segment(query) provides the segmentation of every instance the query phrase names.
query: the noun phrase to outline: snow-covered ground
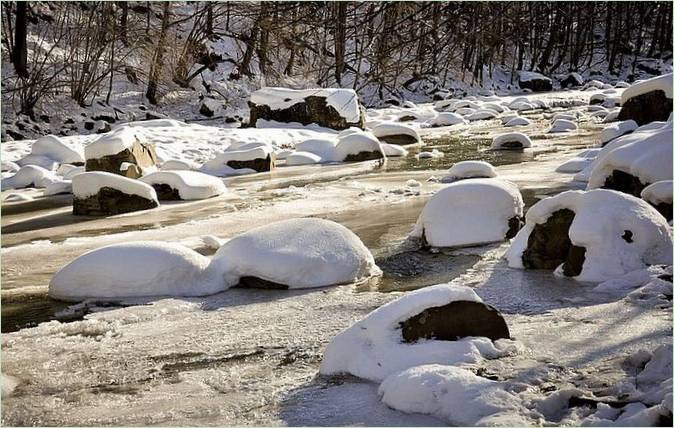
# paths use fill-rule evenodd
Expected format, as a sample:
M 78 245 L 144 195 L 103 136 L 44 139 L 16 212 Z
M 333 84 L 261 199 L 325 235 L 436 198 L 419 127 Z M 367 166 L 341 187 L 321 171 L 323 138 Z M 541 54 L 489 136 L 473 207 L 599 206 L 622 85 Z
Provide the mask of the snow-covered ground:
M 516 115 L 532 122 L 515 129 L 529 137 L 533 146 L 520 151 L 492 151 L 492 138 L 509 131 L 500 118 L 431 128 L 437 113 L 431 103 L 409 108 L 368 109 L 367 122 L 372 127 L 412 112 L 416 119 L 404 123 L 420 134 L 425 146 L 409 146 L 408 156 L 360 163 L 280 166 L 275 171 L 222 179 L 229 191 L 212 199 L 163 203 L 159 208 L 102 219 L 77 219 L 70 214 L 71 195 L 43 196 L 40 189 L 3 190 L 2 242 L 3 330 L 18 330 L 2 336 L 3 423 L 10 425 L 174 424 L 179 425 L 350 425 L 413 426 L 456 425 L 478 421 L 490 407 L 483 389 L 508 395 L 507 413 L 530 423 L 578 424 L 590 418 L 613 421 L 621 416 L 611 409 L 569 406 L 569 397 L 578 396 L 607 402 L 625 400 L 660 404 L 656 379 L 667 380 L 666 360 L 651 355 L 661 345 L 671 344 L 671 301 L 657 297 L 672 284 L 658 277 L 668 273 L 653 267 L 598 285 L 555 277 L 548 271 L 510 269 L 504 257 L 510 242 L 429 252 L 410 247 L 407 238 L 428 199 L 447 185 L 440 182 L 455 161 L 489 160 L 499 177 L 484 180 L 506 180 L 518 186 L 527 209 L 539 199 L 571 189 L 585 189 L 572 173 L 557 172 L 558 166 L 600 143 L 601 124 L 587 109 L 592 90 L 527 95 L 527 104 L 544 103 L 553 108 L 527 110 L 519 96 L 474 101 L 485 111 L 487 102 L 524 108 Z M 169 241 L 211 257 L 221 244 L 261 225 L 301 217 L 316 217 L 334 221 L 355 232 L 383 272 L 364 284 L 293 290 L 232 289 L 205 297 L 135 298 L 113 305 L 88 301 L 76 304 L 58 304 L 46 300 L 47 286 L 54 273 L 83 253 L 105 245 L 137 241 Z M 386 394 L 392 388 L 414 388 L 412 375 L 386 381 L 384 385 L 345 375 L 323 376 L 318 373 L 327 346 L 337 335 L 379 307 L 404 295 L 406 290 L 445 282 L 472 288 L 480 299 L 503 313 L 513 340 L 511 351 L 493 359 L 474 358 L 459 372 L 441 369 L 429 372 L 465 392 L 462 396 L 484 403 L 473 419 L 454 418 L 448 405 L 441 411 L 424 410 Z M 337 140 L 337 133 L 319 129 L 222 129 L 167 123 L 142 129 L 164 160 L 205 163 L 223 150 L 268 141 L 277 153 L 309 139 Z M 555 112 L 576 116 L 577 131 L 548 133 Z M 17 160 L 30 152 L 30 141 L 2 143 L 3 160 Z M 435 150 L 445 155 L 425 159 L 414 155 Z M 10 195 L 32 198 L 9 203 Z M 25 323 L 59 319 L 27 328 Z M 636 415 L 641 409 L 635 404 L 628 410 Z M 647 372 L 643 366 L 657 359 Z

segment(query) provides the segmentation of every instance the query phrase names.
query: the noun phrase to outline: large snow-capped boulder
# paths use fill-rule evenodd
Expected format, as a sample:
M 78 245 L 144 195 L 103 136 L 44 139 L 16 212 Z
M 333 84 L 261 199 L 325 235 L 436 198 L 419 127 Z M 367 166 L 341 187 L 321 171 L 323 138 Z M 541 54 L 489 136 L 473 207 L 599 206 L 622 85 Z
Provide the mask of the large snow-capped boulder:
M 362 132 L 360 133 L 354 133 L 340 137 L 335 147 L 335 159 L 338 161 L 363 161 L 381 159 L 385 159 L 385 154 L 380 142 L 375 136 L 368 132 Z
M 195 200 L 211 198 L 225 193 L 227 189 L 222 181 L 218 178 L 210 175 L 195 171 L 176 170 L 174 171 L 158 171 L 147 175 L 139 179 L 143 182 L 148 184 L 154 188 L 157 194 L 158 200 Z
M 147 241 L 114 244 L 85 253 L 68 264 L 57 272 L 49 283 L 49 296 L 57 300 L 78 301 L 90 299 L 103 300 L 116 300 L 133 297 L 194 296 L 210 295 L 225 290 L 224 283 L 221 276 L 214 270 L 209 268 L 210 259 L 186 247 L 173 243 Z
M 146 142 L 141 142 L 133 127 L 121 126 L 111 132 L 104 134 L 85 146 L 84 155 L 86 160 L 85 167 L 87 172 L 98 171 L 107 172 L 131 178 L 137 178 L 141 176 L 147 171 L 151 172 L 155 170 L 158 158 L 153 145 Z
M 325 350 L 320 370 L 323 375 L 349 374 L 369 380 L 380 381 L 392 374 L 418 365 L 435 363 L 446 364 L 473 363 L 485 358 L 495 358 L 506 354 L 502 341 L 493 342 L 482 334 L 494 334 L 494 338 L 509 337 L 507 327 L 495 310 L 483 303 L 473 290 L 467 287 L 440 284 L 411 292 L 373 311 L 364 318 L 334 337 Z M 418 340 L 405 340 L 403 336 L 403 326 L 405 322 L 416 317 L 418 322 L 424 316 L 437 331 L 421 335 Z M 453 303 L 455 308 L 465 304 L 465 310 L 454 313 L 449 309 Z M 487 313 L 492 324 L 486 323 L 481 315 Z M 446 328 L 453 331 L 447 336 L 439 332 Z
M 672 221 L 672 207 L 673 189 L 672 180 L 663 180 L 651 184 L 644 188 L 640 195 L 642 199 L 646 201 L 657 209 L 668 221 Z
M 378 391 L 383 403 L 392 408 L 405 413 L 417 413 L 431 415 L 445 422 L 450 426 L 536 426 L 538 420 L 529 416 L 532 412 L 525 407 L 520 397 L 510 392 L 499 382 L 482 377 L 465 368 L 435 364 L 430 364 L 410 368 L 388 376 L 381 384 Z
M 588 183 L 588 189 L 601 188 L 612 189 L 631 194 L 638 197 L 647 185 L 659 181 L 672 179 L 672 130 L 671 123 L 654 132 L 642 132 L 630 134 L 635 139 L 617 139 L 608 144 L 606 152 L 599 154 L 592 168 Z M 621 143 L 626 141 L 634 141 L 626 144 Z
M 337 88 L 296 90 L 283 88 L 266 87 L 252 93 L 249 101 L 251 126 L 255 126 L 259 119 L 288 123 L 294 122 L 306 125 L 314 123 L 324 127 L 340 130 L 354 126 L 364 128 L 364 109 L 360 106 L 357 94 L 354 90 Z
M 416 130 L 412 127 L 396 123 L 390 123 L 386 122 L 376 125 L 372 130 L 372 134 L 380 140 L 390 144 L 403 145 L 416 144 L 422 142 Z
M 30 165 L 38 165 L 46 168 L 53 163 L 60 164 L 84 165 L 84 159 L 83 150 L 80 144 L 75 141 L 67 144 L 59 137 L 52 135 L 48 135 L 38 138 L 31 146 L 31 153 L 16 162 L 21 166 Z
M 621 96 L 621 108 L 618 119 L 622 121 L 627 120 L 633 120 L 640 125 L 655 121 L 666 121 L 673 110 L 673 88 L 672 73 L 660 76 L 637 83 L 624 90 Z
M 614 191 L 600 189 L 588 191 L 568 191 L 539 201 L 527 211 L 525 226 L 517 235 L 507 253 L 509 265 L 516 268 L 543 269 L 555 269 L 555 275 L 571 277 L 581 281 L 599 282 L 608 280 L 652 264 L 671 263 L 672 251 L 672 240 L 667 222 L 653 207 L 641 199 Z
M 491 148 L 494 150 L 520 150 L 525 148 L 529 148 L 533 145 L 530 139 L 527 135 L 517 132 L 510 132 L 508 133 L 500 134 L 494 137 L 492 141 Z
M 560 84 L 562 88 L 573 87 L 578 87 L 583 86 L 584 80 L 580 74 L 576 72 L 568 73 L 564 78 L 560 80 Z
M 156 192 L 153 187 L 141 181 L 106 172 L 85 172 L 72 177 L 73 205 L 73 215 L 90 215 L 97 216 L 118 214 L 154 208 L 159 205 Z
M 521 71 L 521 69 L 518 73 L 519 84 L 520 88 L 525 89 L 529 89 L 534 92 L 543 92 L 552 90 L 552 80 L 548 77 L 536 72 Z
M 205 163 L 200 169 L 200 171 L 209 174 L 219 176 L 227 176 L 231 170 L 251 170 L 255 172 L 267 172 L 275 169 L 275 154 L 270 146 L 266 145 L 262 145 L 252 148 L 246 148 L 235 150 L 228 150 L 219 154 L 213 159 Z
M 59 179 L 52 171 L 35 165 L 27 165 L 22 167 L 13 175 L 2 179 L 1 184 L 1 188 L 3 191 L 9 189 L 16 189 L 30 187 L 39 188 L 43 188 Z
M 370 252 L 355 234 L 343 226 L 328 220 L 309 218 L 301 218 L 277 222 L 250 230 L 226 242 L 216 253 L 213 260 L 222 274 L 227 285 L 260 288 L 307 288 L 328 286 L 358 282 L 380 273 Z
M 412 237 L 420 238 L 423 246 L 440 247 L 452 247 L 482 244 L 512 238 L 519 229 L 524 204 L 517 186 L 508 181 L 496 179 L 470 179 L 450 184 L 433 195 L 423 209 L 411 234 Z
M 497 173 L 493 166 L 487 162 L 483 161 L 462 161 L 454 164 L 448 171 L 448 175 L 444 177 L 441 181 L 445 183 L 450 183 L 458 180 L 470 178 L 492 178 L 497 176 Z

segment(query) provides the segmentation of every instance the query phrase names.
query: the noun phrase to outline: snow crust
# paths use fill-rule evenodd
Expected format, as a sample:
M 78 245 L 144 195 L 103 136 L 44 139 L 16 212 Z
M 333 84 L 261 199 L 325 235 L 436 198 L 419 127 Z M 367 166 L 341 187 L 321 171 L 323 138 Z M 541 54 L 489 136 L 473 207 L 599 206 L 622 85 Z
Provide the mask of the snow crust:
M 381 381 L 390 375 L 412 367 L 427 364 L 446 364 L 473 363 L 485 358 L 496 358 L 513 351 L 506 344 L 511 341 L 499 340 L 494 343 L 486 337 L 466 338 L 456 341 L 424 340 L 411 343 L 403 342 L 399 323 L 406 320 L 428 308 L 446 305 L 452 302 L 461 300 L 482 302 L 473 290 L 467 287 L 444 284 L 440 284 L 407 293 L 400 298 L 380 307 L 333 338 L 325 350 L 319 373 L 326 375 L 348 374 L 374 381 Z
M 141 181 L 106 172 L 95 171 L 82 173 L 77 175 L 72 178 L 72 188 L 74 196 L 81 199 L 89 197 L 98 193 L 101 188 L 106 187 L 112 188 L 129 195 L 137 195 L 146 199 L 157 201 L 157 196 L 155 190 L 149 185 Z
M 672 99 L 673 97 L 672 90 L 673 82 L 672 73 L 670 73 L 636 83 L 624 90 L 621 95 L 621 105 L 624 105 L 630 99 L 650 92 L 659 90 L 664 92 L 667 98 Z
M 174 171 L 158 171 L 144 176 L 139 180 L 149 185 L 167 184 L 172 188 L 177 190 L 182 200 L 194 200 L 205 199 L 220 195 L 227 191 L 226 187 L 223 182 L 219 179 L 210 175 L 195 171 L 176 170 Z
M 621 276 L 629 272 L 644 268 L 648 265 L 670 263 L 672 256 L 672 241 L 670 229 L 665 219 L 651 206 L 644 201 L 633 196 L 610 190 L 599 189 L 588 191 L 567 191 L 540 201 L 530 208 L 526 215 L 526 224 L 518 233 L 507 253 L 508 265 L 515 268 L 523 268 L 522 255 L 527 246 L 528 239 L 535 225 L 544 223 L 553 213 L 561 209 L 570 209 L 576 214 L 567 233 L 573 245 L 586 248 L 585 259 L 581 273 L 573 279 L 581 281 L 600 282 Z M 623 237 L 627 231 L 631 232 L 630 242 Z M 561 266 L 556 269 L 556 274 L 561 274 Z
M 506 133 L 497 135 L 492 141 L 491 148 L 494 149 L 508 149 L 502 146 L 506 143 L 513 142 L 517 142 L 521 144 L 523 148 L 529 148 L 533 145 L 530 139 L 527 135 L 517 132 Z
M 78 301 L 87 299 L 110 300 L 132 297 L 182 296 L 200 296 L 212 294 L 224 290 L 224 284 L 221 277 L 213 270 L 209 268 L 210 259 L 190 249 L 177 244 L 161 242 L 131 242 L 110 245 L 88 252 L 72 261 L 56 273 L 49 284 L 49 295 L 57 300 Z
M 355 91 L 351 89 L 331 88 L 297 90 L 285 88 L 273 87 L 266 87 L 252 93 L 250 101 L 255 104 L 260 105 L 267 105 L 273 110 L 282 110 L 304 101 L 304 99 L 310 96 L 324 97 L 328 105 L 332 106 L 338 113 L 341 117 L 345 118 L 347 122 L 354 123 L 358 122 L 360 118 L 360 106 L 358 100 L 358 96 Z
M 381 273 L 368 249 L 356 235 L 345 227 L 332 221 L 310 218 L 300 218 L 277 222 L 256 228 L 237 236 L 226 243 L 218 250 L 213 258 L 213 263 L 224 278 L 224 283 L 229 287 L 236 285 L 242 276 L 252 276 L 265 280 L 286 285 L 290 288 L 305 288 L 320 287 L 358 282 Z

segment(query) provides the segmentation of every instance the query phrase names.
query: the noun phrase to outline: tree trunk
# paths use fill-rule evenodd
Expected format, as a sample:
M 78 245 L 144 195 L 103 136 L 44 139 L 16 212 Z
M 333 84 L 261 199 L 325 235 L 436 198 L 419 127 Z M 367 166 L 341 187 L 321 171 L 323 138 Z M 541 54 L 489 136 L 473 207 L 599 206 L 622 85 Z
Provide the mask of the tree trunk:
M 170 20 L 170 10 L 171 2 L 167 2 L 163 3 L 163 12 L 161 28 L 159 38 L 156 46 L 153 60 L 150 69 L 147 92 L 146 91 L 146 96 L 149 102 L 154 105 L 158 104 L 157 91 L 163 68 L 163 56 L 167 32 Z
M 337 2 L 335 6 L 337 10 L 336 15 L 337 23 L 336 21 L 335 40 L 335 79 L 338 86 L 342 86 L 342 82 L 341 78 L 344 71 L 345 58 L 346 36 L 347 2 Z
M 29 75 L 27 65 L 27 14 L 28 2 L 17 2 L 16 18 L 15 23 L 14 46 L 12 57 L 12 61 L 17 75 L 22 78 L 28 78 Z

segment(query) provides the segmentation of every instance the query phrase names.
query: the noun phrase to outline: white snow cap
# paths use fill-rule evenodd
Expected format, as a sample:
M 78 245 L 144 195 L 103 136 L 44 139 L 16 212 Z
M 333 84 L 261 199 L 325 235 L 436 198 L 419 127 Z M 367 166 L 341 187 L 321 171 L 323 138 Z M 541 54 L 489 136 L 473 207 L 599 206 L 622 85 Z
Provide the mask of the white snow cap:
M 544 80 L 552 82 L 550 78 L 540 73 L 529 71 L 518 71 L 519 80 L 524 82 L 536 80 Z
M 309 218 L 300 218 L 273 223 L 250 230 L 230 240 L 219 249 L 213 258 L 213 262 L 221 273 L 228 287 L 237 284 L 242 276 L 251 276 L 295 288 L 304 288 L 319 287 L 357 282 L 381 273 L 377 266 L 371 253 L 353 232 L 341 225 L 328 220 Z
M 49 285 L 49 295 L 55 299 L 71 301 L 77 301 L 89 299 L 110 300 L 132 297 L 180 296 L 202 296 L 216 293 L 224 290 L 224 284 L 221 277 L 215 271 L 208 269 L 210 259 L 190 249 L 177 244 L 158 242 L 131 242 L 111 245 L 91 251 L 75 259 L 56 273 Z
M 663 180 L 651 184 L 642 190 L 641 194 L 641 198 L 654 205 L 662 203 L 672 204 L 673 182 L 672 180 Z
M 89 197 L 98 193 L 101 188 L 108 187 L 129 195 L 136 195 L 151 200 L 157 201 L 157 196 L 155 190 L 149 185 L 141 181 L 106 172 L 95 171 L 82 173 L 77 175 L 72 178 L 72 185 L 73 193 L 76 198 L 83 199 Z
M 149 174 L 140 178 L 140 181 L 151 185 L 167 184 L 172 188 L 177 190 L 179 195 L 182 200 L 194 200 L 205 199 L 220 195 L 227 191 L 226 187 L 221 180 L 213 176 L 195 171 L 177 170 L 175 171 L 160 171 Z
M 510 182 L 503 180 L 489 178 L 465 180 L 450 184 L 433 195 L 423 209 L 410 236 L 419 238 L 423 236 L 431 247 L 449 247 L 471 245 L 500 241 L 504 239 L 509 227 L 508 221 L 513 217 L 523 215 L 523 201 L 517 186 Z
M 585 258 L 581 273 L 574 278 L 580 281 L 601 282 L 623 275 L 628 272 L 643 268 L 650 264 L 671 263 L 672 253 L 672 243 L 671 232 L 666 220 L 654 208 L 644 201 L 633 196 L 610 190 L 599 189 L 588 191 L 569 191 L 541 200 L 527 211 L 525 227 L 518 233 L 507 253 L 509 265 L 516 268 L 523 268 L 522 255 L 527 247 L 528 239 L 536 224 L 543 224 L 555 212 L 562 209 L 568 209 L 574 212 L 575 216 L 568 231 L 568 235 L 573 245 L 585 248 Z M 632 232 L 626 240 L 626 231 Z M 560 274 L 561 265 L 556 272 Z
M 656 77 L 636 83 L 624 90 L 621 96 L 621 105 L 624 105 L 631 98 L 654 91 L 660 90 L 664 92 L 667 98 L 673 99 L 672 87 L 673 85 L 673 78 L 671 73 Z
M 372 129 L 372 133 L 375 137 L 379 138 L 394 135 L 407 135 L 415 138 L 419 142 L 421 141 L 420 137 L 415 129 L 409 126 L 398 123 L 385 122 L 377 125 Z
M 526 118 L 517 116 L 518 117 L 514 117 L 506 122 L 504 126 L 508 127 L 521 126 L 526 126 L 532 123 L 531 122 L 530 120 Z
M 38 138 L 31 146 L 31 154 L 17 162 L 21 165 L 25 165 L 30 164 L 30 160 L 40 157 L 44 157 L 50 159 L 55 162 L 60 164 L 65 163 L 73 163 L 84 162 L 83 150 L 81 145 L 77 142 L 72 140 L 71 144 L 66 144 L 63 140 L 56 136 L 52 135 L 48 135 Z
M 442 181 L 453 181 L 457 179 L 474 178 L 492 178 L 497 176 L 497 173 L 493 166 L 487 162 L 483 161 L 462 161 L 454 164 L 448 171 L 448 176 L 444 177 Z
M 509 143 L 519 143 L 521 146 L 521 148 L 529 148 L 533 145 L 530 139 L 527 135 L 517 132 L 506 133 L 497 135 L 493 140 L 491 146 L 492 149 L 510 149 L 510 147 L 504 147 L 504 144 Z
M 43 188 L 59 180 L 53 172 L 41 167 L 34 165 L 27 165 L 22 167 L 13 175 L 2 179 L 0 187 L 3 191 L 9 189 L 16 189 L 28 187 Z
M 465 116 L 465 119 L 469 121 L 486 120 L 492 119 L 498 116 L 498 112 L 488 109 L 480 109 L 473 113 Z
M 494 343 L 488 338 L 465 338 L 456 341 L 422 340 L 411 343 L 403 343 L 400 323 L 432 307 L 443 306 L 455 301 L 466 301 L 481 302 L 480 298 L 468 287 L 441 284 L 409 292 L 398 299 L 380 307 L 334 337 L 325 350 L 319 373 L 325 375 L 348 374 L 374 381 L 381 381 L 388 376 L 414 366 L 433 363 L 444 364 L 475 363 L 483 357 L 494 358 L 504 355 L 506 351 L 501 348 L 501 344 L 509 341 L 499 340 Z
M 632 120 L 628 120 L 615 123 L 606 127 L 601 131 L 600 136 L 600 141 L 603 145 L 616 138 L 634 131 L 638 128 L 638 124 Z
M 243 150 L 228 150 L 219 154 L 214 158 L 203 164 L 200 168 L 201 172 L 217 176 L 236 175 L 236 172 L 231 172 L 235 169 L 230 167 L 226 164 L 230 161 L 251 161 L 257 159 L 266 159 L 273 151 L 271 147 L 267 145 L 262 145 L 251 148 L 247 148 Z
M 449 126 L 459 124 L 465 124 L 466 120 L 460 115 L 455 113 L 447 112 L 441 112 L 437 116 L 430 120 L 429 124 L 432 126 L 439 126 L 437 127 L 445 126 Z
M 380 152 L 385 159 L 385 154 L 380 142 L 375 136 L 368 132 L 364 132 L 360 133 L 355 133 L 340 137 L 335 149 L 335 158 L 339 161 L 344 161 L 348 155 L 355 155 L 361 152 Z
M 271 87 L 266 87 L 251 93 L 251 102 L 258 105 L 267 105 L 273 110 L 282 110 L 304 101 L 304 99 L 310 96 L 324 97 L 328 105 L 332 106 L 347 122 L 354 123 L 358 122 L 360 118 L 360 107 L 358 101 L 358 97 L 355 91 L 351 89 L 333 88 L 321 89 L 323 88 L 313 89 L 297 90 L 285 88 Z
M 525 426 L 536 425 L 536 421 L 527 417 L 531 412 L 522 404 L 521 399 L 505 390 L 501 383 L 475 375 L 472 371 L 459 367 L 431 364 L 411 368 L 388 376 L 378 388 L 383 403 L 394 409 L 407 413 L 416 413 L 427 414 L 437 417 L 452 426 Z
M 628 173 L 637 178 L 644 184 L 649 184 L 659 181 L 672 179 L 672 123 L 668 123 L 655 131 L 640 132 L 636 131 L 630 135 L 613 140 L 599 153 L 592 169 L 588 184 L 588 189 L 600 188 L 605 184 L 606 178 L 610 176 L 614 170 L 617 170 Z
M 405 148 L 399 145 L 386 143 L 381 143 L 381 146 L 385 155 L 388 157 L 400 157 L 405 156 L 409 153 Z
M 308 152 L 318 156 L 322 161 L 326 162 L 337 161 L 335 150 L 337 143 L 337 139 L 317 138 L 312 138 L 295 144 L 296 152 Z M 350 132 L 342 134 L 341 132 L 339 135 L 340 137 L 360 133 L 363 131 L 345 130 Z
M 137 138 L 135 128 L 124 125 L 115 128 L 113 131 L 103 134 L 95 140 L 88 144 L 84 148 L 84 154 L 86 159 L 98 159 L 103 157 L 117 154 L 132 147 Z
M 289 154 L 286 158 L 286 165 L 291 166 L 308 165 L 321 163 L 322 159 L 319 155 L 310 152 L 304 151 L 299 151 Z
M 192 162 L 185 160 L 170 159 L 161 164 L 161 170 L 171 170 L 175 171 L 180 170 L 193 170 L 198 167 Z
M 568 132 L 579 129 L 576 123 L 572 121 L 564 119 L 558 119 L 553 122 L 551 127 L 548 131 L 548 133 L 555 133 Z

